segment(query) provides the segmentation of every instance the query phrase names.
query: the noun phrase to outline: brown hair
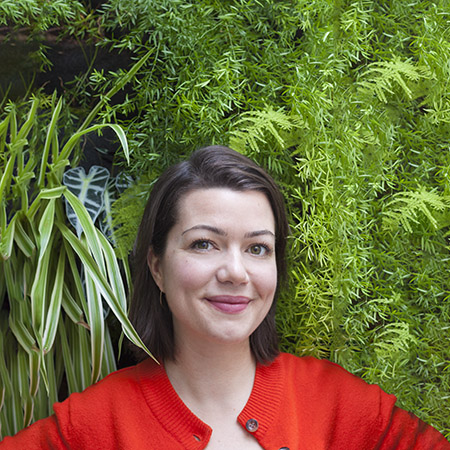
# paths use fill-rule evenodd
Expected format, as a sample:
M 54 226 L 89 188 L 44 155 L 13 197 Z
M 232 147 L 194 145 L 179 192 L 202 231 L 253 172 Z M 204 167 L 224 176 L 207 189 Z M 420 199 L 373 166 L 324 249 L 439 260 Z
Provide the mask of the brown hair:
M 269 200 L 275 220 L 275 251 L 278 279 L 277 288 L 271 308 L 263 321 L 250 337 L 250 346 L 256 361 L 263 363 L 271 362 L 279 352 L 275 321 L 276 302 L 280 286 L 286 279 L 285 247 L 289 228 L 286 216 L 283 196 L 275 182 L 266 172 L 250 159 L 231 149 L 221 146 L 210 146 L 195 151 L 190 158 L 170 167 L 163 173 L 155 184 L 148 200 L 139 229 L 133 253 L 134 285 L 129 314 L 131 321 L 144 342 L 155 357 L 161 361 L 175 358 L 172 316 L 166 302 L 160 303 L 160 291 L 153 279 L 147 264 L 147 255 L 150 247 L 156 256 L 162 256 L 165 251 L 167 236 L 177 219 L 177 208 L 182 196 L 195 189 L 226 188 L 238 191 L 256 190 L 264 193 Z M 140 360 L 146 355 L 135 347 L 135 353 Z

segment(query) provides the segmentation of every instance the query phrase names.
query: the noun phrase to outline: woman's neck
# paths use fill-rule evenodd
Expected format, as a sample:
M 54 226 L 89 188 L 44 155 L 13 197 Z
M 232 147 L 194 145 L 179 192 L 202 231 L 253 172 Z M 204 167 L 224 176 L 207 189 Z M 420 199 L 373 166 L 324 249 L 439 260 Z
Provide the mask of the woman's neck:
M 175 361 L 165 361 L 165 369 L 172 386 L 187 406 L 200 417 L 206 415 L 215 410 L 239 413 L 245 405 L 253 387 L 256 365 L 248 342 L 231 345 L 230 344 L 204 345 L 197 346 L 186 343 L 178 345 Z

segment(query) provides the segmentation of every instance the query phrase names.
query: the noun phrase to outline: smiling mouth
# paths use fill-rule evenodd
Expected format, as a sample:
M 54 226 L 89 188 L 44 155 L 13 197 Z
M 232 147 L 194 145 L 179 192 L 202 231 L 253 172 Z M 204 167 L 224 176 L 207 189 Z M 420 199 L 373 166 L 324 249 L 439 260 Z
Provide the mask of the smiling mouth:
M 249 298 L 241 296 L 214 296 L 212 297 L 207 297 L 206 300 L 216 309 L 224 313 L 231 314 L 236 314 L 245 310 L 250 302 Z

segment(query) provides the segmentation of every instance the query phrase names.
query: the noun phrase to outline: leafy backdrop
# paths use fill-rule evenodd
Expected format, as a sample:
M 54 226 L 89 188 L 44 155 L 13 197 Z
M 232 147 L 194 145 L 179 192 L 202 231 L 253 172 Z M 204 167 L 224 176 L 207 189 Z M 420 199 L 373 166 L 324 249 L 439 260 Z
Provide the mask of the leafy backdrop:
M 130 151 L 130 163 L 115 153 L 113 166 L 135 180 L 113 205 L 117 254 L 130 252 L 141 210 L 154 180 L 163 168 L 205 143 L 227 143 L 255 159 L 273 174 L 282 187 L 288 204 L 292 232 L 290 256 L 291 284 L 280 300 L 278 320 L 282 349 L 298 354 L 330 358 L 355 373 L 397 395 L 401 405 L 450 436 L 450 289 L 449 282 L 450 170 L 450 7 L 446 1 L 296 0 L 237 0 L 232 2 L 164 0 L 109 0 L 102 2 L 59 2 L 72 5 L 73 17 L 53 12 L 53 25 L 46 21 L 44 1 L 18 0 L 36 7 L 25 14 L 30 22 L 30 39 L 40 44 L 35 55 L 51 73 L 42 32 L 58 22 L 62 37 L 77 40 L 79 45 L 107 49 L 115 59 L 126 53 L 133 59 L 148 58 L 124 90 L 108 95 L 127 72 L 129 65 L 108 72 L 93 58 L 87 68 L 55 88 L 68 99 L 62 132 L 81 122 L 101 99 L 95 121 L 118 123 L 126 130 Z M 6 7 L 2 18 L 10 28 L 12 41 L 20 22 Z M 48 83 L 39 92 L 50 93 Z

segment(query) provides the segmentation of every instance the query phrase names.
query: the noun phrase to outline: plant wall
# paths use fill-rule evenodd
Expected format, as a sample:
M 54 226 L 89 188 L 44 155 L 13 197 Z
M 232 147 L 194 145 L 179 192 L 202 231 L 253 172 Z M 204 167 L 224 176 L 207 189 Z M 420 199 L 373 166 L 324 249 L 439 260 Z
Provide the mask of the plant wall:
M 297 0 L 237 0 L 232 2 L 164 0 L 109 0 L 95 3 L 81 2 L 79 17 L 64 29 L 81 43 L 90 42 L 96 49 L 109 51 L 114 62 L 127 55 L 126 63 L 116 70 L 105 70 L 93 53 L 88 67 L 64 81 L 60 92 L 68 98 L 68 123 L 81 123 L 100 98 L 105 101 L 97 120 L 121 124 L 126 129 L 130 150 L 129 166 L 120 158 L 114 159 L 136 182 L 112 206 L 117 229 L 116 243 L 123 253 L 130 251 L 141 211 L 151 185 L 163 168 L 200 146 L 212 143 L 227 143 L 257 160 L 275 175 L 285 194 L 291 219 L 290 286 L 280 300 L 278 320 L 282 349 L 301 355 L 310 354 L 331 359 L 399 397 L 400 404 L 450 436 L 450 337 L 449 234 L 450 46 L 450 7 L 445 1 Z M 111 98 L 108 94 L 134 59 L 149 58 L 123 91 Z M 32 19 L 36 24 L 45 19 L 37 13 Z

